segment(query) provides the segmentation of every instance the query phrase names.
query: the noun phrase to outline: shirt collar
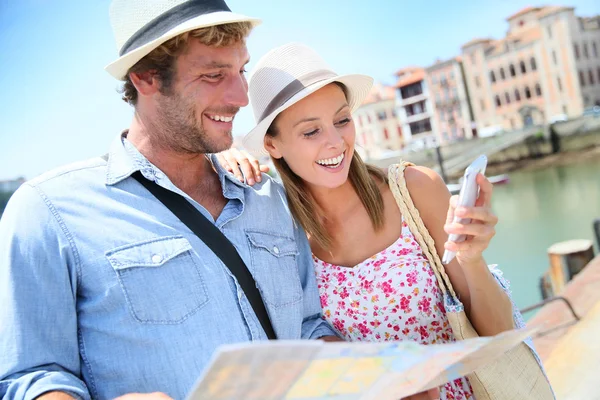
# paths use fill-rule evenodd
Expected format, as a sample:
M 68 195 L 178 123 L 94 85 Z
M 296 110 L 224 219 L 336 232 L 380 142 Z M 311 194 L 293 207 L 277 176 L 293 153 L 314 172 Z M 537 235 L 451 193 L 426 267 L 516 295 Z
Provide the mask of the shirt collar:
M 126 140 L 127 131 L 123 131 L 111 144 L 109 151 L 107 163 L 106 185 L 114 185 L 127 178 L 136 171 L 140 171 L 148 180 L 156 181 L 162 172 L 142 155 L 133 144 Z M 209 154 L 208 158 L 218 174 L 225 197 L 242 199 L 244 189 L 250 187 L 244 183 L 239 181 L 234 175 L 224 169 L 219 163 L 214 154 Z

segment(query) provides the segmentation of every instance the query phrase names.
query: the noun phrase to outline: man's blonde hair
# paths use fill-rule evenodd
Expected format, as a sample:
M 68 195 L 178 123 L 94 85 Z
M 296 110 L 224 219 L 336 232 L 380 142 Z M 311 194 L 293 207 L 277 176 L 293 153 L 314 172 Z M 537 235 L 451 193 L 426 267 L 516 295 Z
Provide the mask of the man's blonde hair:
M 161 82 L 161 91 L 169 92 L 174 76 L 174 63 L 178 56 L 183 53 L 186 48 L 190 38 L 198 39 L 202 44 L 213 47 L 225 47 L 239 43 L 243 43 L 250 33 L 252 29 L 252 25 L 249 21 L 239 22 L 219 25 L 202 28 L 187 32 L 169 40 L 158 47 L 139 61 L 129 69 L 125 81 L 121 90 L 123 100 L 130 104 L 135 106 L 137 101 L 138 93 L 129 76 L 131 72 L 139 73 L 152 70 L 156 73 Z

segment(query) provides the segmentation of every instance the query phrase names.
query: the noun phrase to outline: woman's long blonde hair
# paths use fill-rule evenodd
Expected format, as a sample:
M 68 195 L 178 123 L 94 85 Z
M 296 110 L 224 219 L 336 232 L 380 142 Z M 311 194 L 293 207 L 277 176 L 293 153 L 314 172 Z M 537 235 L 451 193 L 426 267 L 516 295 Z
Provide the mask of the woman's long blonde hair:
M 323 212 L 301 178 L 293 172 L 283 158 L 278 159 L 270 157 L 280 176 L 286 191 L 288 202 L 292 215 L 300 224 L 309 236 L 323 249 L 330 249 L 333 242 L 332 236 L 327 230 L 325 226 L 327 219 Z M 363 161 L 359 154 L 355 151 L 351 160 L 348 178 L 367 212 L 375 230 L 383 228 L 384 206 L 383 199 L 378 184 L 378 180 L 387 183 L 387 177 L 381 169 L 367 164 Z M 279 133 L 275 127 L 277 119 L 276 118 L 265 134 L 273 138 Z M 345 86 L 338 84 L 342 89 L 347 96 L 347 92 Z

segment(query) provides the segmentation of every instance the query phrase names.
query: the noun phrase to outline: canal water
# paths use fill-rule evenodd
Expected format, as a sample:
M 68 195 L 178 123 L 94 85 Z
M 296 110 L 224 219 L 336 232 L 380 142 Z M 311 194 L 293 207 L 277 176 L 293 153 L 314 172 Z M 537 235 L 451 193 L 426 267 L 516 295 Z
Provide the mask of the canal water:
M 484 255 L 488 264 L 497 263 L 511 283 L 513 295 L 518 307 L 522 308 L 541 300 L 539 285 L 540 278 L 549 266 L 547 249 L 556 242 L 574 239 L 590 239 L 595 241 L 592 226 L 593 220 L 600 217 L 600 159 L 564 166 L 559 166 L 530 171 L 511 172 L 509 184 L 494 186 L 492 206 L 499 219 L 496 229 L 497 233 Z M 525 317 L 529 318 L 535 313 L 531 312 Z M 595 247 L 596 255 L 599 248 Z

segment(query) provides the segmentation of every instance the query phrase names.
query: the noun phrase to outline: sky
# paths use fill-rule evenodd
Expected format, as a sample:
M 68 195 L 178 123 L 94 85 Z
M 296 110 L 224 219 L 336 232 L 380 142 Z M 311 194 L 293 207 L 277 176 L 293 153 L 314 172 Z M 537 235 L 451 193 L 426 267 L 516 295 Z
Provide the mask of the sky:
M 22 177 L 29 179 L 58 166 L 106 153 L 110 144 L 131 121 L 133 109 L 121 100 L 117 91 L 119 83 L 103 70 L 105 66 L 116 58 L 117 52 L 108 15 L 109 0 L 0 0 L 0 89 L 0 180 Z M 304 43 L 314 48 L 337 73 L 365 73 L 386 84 L 394 84 L 394 72 L 409 65 L 429 66 L 438 59 L 447 59 L 459 54 L 461 45 L 475 37 L 502 38 L 508 27 L 505 18 L 527 6 L 538 5 L 527 0 L 478 1 L 474 0 L 445 1 L 371 0 L 302 0 L 227 0 L 232 11 L 263 19 L 263 23 L 252 32 L 247 44 L 251 55 L 250 70 L 261 56 L 274 47 L 293 41 Z M 596 0 L 545 0 L 544 4 L 575 6 L 577 15 L 588 16 L 600 13 L 600 3 Z M 243 135 L 251 129 L 254 121 L 248 106 L 238 114 L 234 122 L 234 135 Z

